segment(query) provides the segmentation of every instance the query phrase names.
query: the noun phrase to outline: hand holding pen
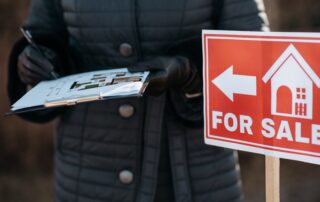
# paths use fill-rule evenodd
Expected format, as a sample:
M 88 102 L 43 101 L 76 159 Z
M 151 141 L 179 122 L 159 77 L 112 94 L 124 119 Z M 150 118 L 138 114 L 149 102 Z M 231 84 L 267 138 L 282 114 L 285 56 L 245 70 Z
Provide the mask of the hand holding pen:
M 28 85 L 34 86 L 39 82 L 43 80 L 47 80 L 56 79 L 60 76 L 54 71 L 56 66 L 60 64 L 60 60 L 58 56 L 55 52 L 50 49 L 43 46 L 37 45 L 33 40 L 31 33 L 21 28 L 22 33 L 29 43 L 30 45 L 26 46 L 19 56 L 18 61 L 18 74 L 22 82 Z

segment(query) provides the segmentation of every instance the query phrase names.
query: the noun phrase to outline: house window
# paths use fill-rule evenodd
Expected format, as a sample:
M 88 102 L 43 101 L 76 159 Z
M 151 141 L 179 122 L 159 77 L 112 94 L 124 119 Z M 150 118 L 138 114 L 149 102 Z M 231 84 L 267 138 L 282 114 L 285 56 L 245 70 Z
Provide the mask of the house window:
M 307 114 L 307 105 L 304 103 L 295 103 L 295 114 L 297 115 L 306 116 Z
M 305 100 L 306 98 L 306 89 L 304 88 L 296 88 L 296 98 L 298 99 Z

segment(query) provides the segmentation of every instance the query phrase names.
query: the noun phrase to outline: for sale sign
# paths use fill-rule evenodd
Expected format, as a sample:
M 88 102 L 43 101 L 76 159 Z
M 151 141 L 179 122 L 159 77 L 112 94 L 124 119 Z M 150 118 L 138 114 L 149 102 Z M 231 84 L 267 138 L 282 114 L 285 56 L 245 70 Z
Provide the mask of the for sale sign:
M 203 34 L 204 76 L 204 94 L 205 140 L 207 144 L 274 156 L 289 159 L 302 161 L 311 163 L 320 164 L 320 50 L 320 34 L 302 33 L 277 33 L 222 31 L 212 31 L 204 30 Z

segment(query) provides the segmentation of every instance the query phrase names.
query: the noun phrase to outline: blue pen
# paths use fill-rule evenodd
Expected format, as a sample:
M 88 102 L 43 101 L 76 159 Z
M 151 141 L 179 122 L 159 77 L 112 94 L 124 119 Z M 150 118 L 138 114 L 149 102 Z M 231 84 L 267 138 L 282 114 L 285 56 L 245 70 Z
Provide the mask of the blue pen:
M 36 49 L 44 58 L 48 59 L 45 55 L 41 50 L 37 44 L 35 43 L 31 34 L 30 31 L 23 29 L 25 28 L 20 28 L 21 31 L 23 35 L 32 47 Z M 59 75 L 54 71 L 52 71 L 48 73 L 55 79 L 58 79 L 59 77 Z

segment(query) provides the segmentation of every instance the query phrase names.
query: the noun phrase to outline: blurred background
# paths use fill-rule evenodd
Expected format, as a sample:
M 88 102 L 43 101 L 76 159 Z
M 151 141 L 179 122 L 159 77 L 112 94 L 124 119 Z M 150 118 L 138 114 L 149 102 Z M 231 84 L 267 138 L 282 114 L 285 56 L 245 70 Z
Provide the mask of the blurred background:
M 7 59 L 11 48 L 16 39 L 21 35 L 18 29 L 26 15 L 30 0 L 17 1 L 9 0 L 0 0 L 0 202 L 41 202 L 52 201 L 52 172 L 53 162 L 52 123 L 43 125 L 37 125 L 25 122 L 18 118 L 14 117 L 3 118 L 2 115 L 9 111 L 9 105 L 6 92 Z M 273 31 L 306 31 L 314 32 L 320 30 L 320 0 L 265 0 L 266 7 L 270 22 Z M 286 202 L 320 202 L 320 167 L 315 165 L 292 161 L 285 160 L 281 160 L 281 201 Z M 265 201 L 264 160 L 264 156 L 240 152 L 241 172 L 246 201 L 251 202 L 256 202 Z

